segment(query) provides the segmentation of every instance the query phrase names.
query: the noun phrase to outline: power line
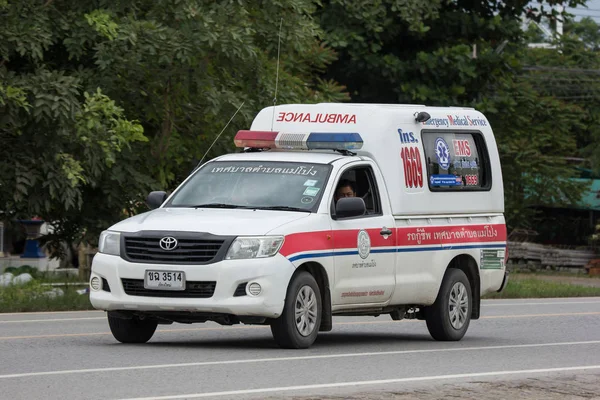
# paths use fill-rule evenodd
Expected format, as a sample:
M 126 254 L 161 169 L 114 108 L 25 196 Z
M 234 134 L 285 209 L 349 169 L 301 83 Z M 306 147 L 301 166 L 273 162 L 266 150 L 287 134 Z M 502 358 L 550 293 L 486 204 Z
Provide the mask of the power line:
M 523 70 L 530 71 L 549 71 L 555 72 L 553 71 L 570 72 L 576 72 L 587 73 L 600 74 L 600 69 L 592 69 L 570 68 L 556 67 L 536 66 L 530 66 L 526 67 L 523 67 Z
M 587 11 L 600 12 L 600 9 L 596 9 L 582 8 L 568 8 L 569 10 L 580 11 Z
M 594 18 L 600 18 L 600 13 L 598 14 L 589 14 L 573 13 L 569 13 L 577 16 L 587 17 Z

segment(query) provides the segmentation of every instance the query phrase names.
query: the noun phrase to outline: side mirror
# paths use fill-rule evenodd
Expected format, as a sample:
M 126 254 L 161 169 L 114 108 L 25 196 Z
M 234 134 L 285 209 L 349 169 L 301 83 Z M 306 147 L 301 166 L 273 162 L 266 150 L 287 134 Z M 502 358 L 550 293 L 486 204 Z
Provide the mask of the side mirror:
M 365 203 L 363 199 L 359 197 L 345 197 L 338 200 L 336 206 L 336 218 L 344 218 L 360 216 L 364 215 L 366 212 L 366 208 Z
M 153 191 L 147 196 L 146 203 L 150 209 L 155 209 L 161 206 L 164 202 L 166 200 L 167 196 L 166 192 L 162 191 Z

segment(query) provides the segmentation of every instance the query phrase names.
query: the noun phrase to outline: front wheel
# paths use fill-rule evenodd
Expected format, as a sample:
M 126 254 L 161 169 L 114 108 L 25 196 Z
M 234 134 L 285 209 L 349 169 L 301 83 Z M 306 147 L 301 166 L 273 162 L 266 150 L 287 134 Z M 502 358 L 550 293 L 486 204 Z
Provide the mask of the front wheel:
M 467 277 L 463 271 L 458 269 L 449 268 L 446 272 L 438 295 L 434 304 L 425 309 L 425 318 L 429 332 L 434 339 L 440 341 L 458 341 L 464 336 L 468 328 L 470 322 L 472 309 L 472 296 L 471 287 Z
M 141 320 L 135 317 L 130 319 L 119 318 L 112 315 L 108 311 L 108 319 L 110 330 L 117 341 L 124 343 L 146 343 L 153 335 L 157 327 L 157 322 L 149 320 Z
M 321 319 L 321 297 L 319 287 L 313 276 L 307 272 L 303 271 L 295 276 L 289 286 L 287 293 L 283 311 L 280 317 L 274 320 L 271 324 L 271 330 L 274 338 L 280 347 L 297 349 L 310 347 L 316 339 L 319 330 Z

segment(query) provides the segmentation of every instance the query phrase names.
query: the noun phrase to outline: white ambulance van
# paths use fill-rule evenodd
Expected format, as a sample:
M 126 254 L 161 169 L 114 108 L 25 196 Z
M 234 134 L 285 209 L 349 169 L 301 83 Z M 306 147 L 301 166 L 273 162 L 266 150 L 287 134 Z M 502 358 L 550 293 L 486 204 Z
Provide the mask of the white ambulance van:
M 285 348 L 309 348 L 319 332 L 332 330 L 332 316 L 390 315 L 392 319 L 414 318 L 423 320 L 435 340 L 461 340 L 472 320 L 480 317 L 480 296 L 503 289 L 508 279 L 505 266 L 506 246 L 502 176 L 497 146 L 489 122 L 480 112 L 469 108 L 438 108 L 419 105 L 333 104 L 293 104 L 265 108 L 257 115 L 249 130 L 239 131 L 234 140 L 240 151 L 213 159 L 194 171 L 172 194 L 153 192 L 146 199 L 152 210 L 117 223 L 101 234 L 98 254 L 93 258 L 90 299 L 95 308 L 108 311 L 108 321 L 113 335 L 119 342 L 140 343 L 150 340 L 159 324 L 215 321 L 225 325 L 241 323 L 269 325 L 276 343 Z

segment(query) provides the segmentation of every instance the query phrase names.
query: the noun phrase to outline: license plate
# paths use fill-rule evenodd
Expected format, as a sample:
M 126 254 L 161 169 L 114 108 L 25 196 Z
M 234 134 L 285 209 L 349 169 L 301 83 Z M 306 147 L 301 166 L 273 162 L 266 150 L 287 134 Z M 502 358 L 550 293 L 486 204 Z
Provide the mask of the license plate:
M 168 271 L 146 270 L 144 282 L 144 286 L 146 289 L 159 290 L 185 290 L 185 276 L 184 272 L 178 271 Z

